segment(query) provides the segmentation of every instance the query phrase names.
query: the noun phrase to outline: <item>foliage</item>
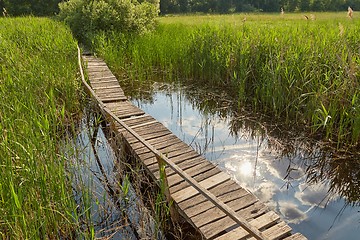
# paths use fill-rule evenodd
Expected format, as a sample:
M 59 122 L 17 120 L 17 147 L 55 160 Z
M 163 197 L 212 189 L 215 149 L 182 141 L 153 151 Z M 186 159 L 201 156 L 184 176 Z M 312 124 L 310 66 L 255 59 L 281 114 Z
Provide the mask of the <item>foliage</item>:
M 51 16 L 56 14 L 59 10 L 58 5 L 61 0 L 0 0 L 0 4 L 1 10 L 5 8 L 10 16 L 30 15 L 39 16 Z
M 0 18 L 0 99 L 0 157 L 1 161 L 0 182 L 0 239 L 45 239 L 72 238 L 75 221 L 76 207 L 72 198 L 72 190 L 69 186 L 65 170 L 65 158 L 59 154 L 59 147 L 61 131 L 65 123 L 70 123 L 79 109 L 79 84 L 77 80 L 77 66 L 76 43 L 67 27 L 62 24 L 43 18 Z
M 301 126 L 313 134 L 334 142 L 341 146 L 358 146 L 360 138 L 359 64 L 360 60 L 358 39 L 359 25 L 356 19 L 351 20 L 340 14 L 317 14 L 317 20 L 309 21 L 299 14 L 286 15 L 246 15 L 247 21 L 243 21 L 244 16 L 206 16 L 168 17 L 161 19 L 160 26 L 156 32 L 136 37 L 128 38 L 122 35 L 102 35 L 97 37 L 95 42 L 98 53 L 105 58 L 119 75 L 125 74 L 133 80 L 161 79 L 186 81 L 215 88 L 223 88 L 237 99 L 239 106 L 249 106 L 255 111 L 265 113 L 278 121 L 282 121 L 289 125 Z
M 138 1 L 126 0 L 70 0 L 60 4 L 60 9 L 59 18 L 68 24 L 77 38 L 85 43 L 91 42 L 91 38 L 96 32 L 103 31 L 113 31 L 129 33 L 142 33 L 154 28 L 155 24 L 155 18 L 158 12 L 156 1 L 144 1 L 140 3 Z
M 312 11 L 347 11 L 347 7 L 350 6 L 354 9 L 359 10 L 360 8 L 360 0 L 160 0 L 160 6 L 161 14 L 176 13 L 201 12 L 206 13 L 222 13 L 245 12 L 279 12 L 282 7 L 286 12 L 303 11 L 301 12 Z

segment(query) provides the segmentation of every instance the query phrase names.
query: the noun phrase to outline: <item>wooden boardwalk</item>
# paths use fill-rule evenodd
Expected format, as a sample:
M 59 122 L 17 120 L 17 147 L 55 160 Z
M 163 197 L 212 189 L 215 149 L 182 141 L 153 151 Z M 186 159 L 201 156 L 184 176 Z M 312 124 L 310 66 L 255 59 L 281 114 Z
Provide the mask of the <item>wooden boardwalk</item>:
M 148 115 L 128 101 L 117 80 L 102 60 L 89 56 L 82 56 L 87 69 L 88 80 L 100 106 L 110 112 L 117 132 L 121 134 L 131 148 L 135 156 L 139 159 L 156 182 L 160 179 L 158 157 L 154 152 L 158 153 L 184 172 L 202 188 L 216 199 L 214 204 L 209 197 L 200 192 L 172 168 L 167 165 L 166 174 L 171 198 L 180 214 L 196 229 L 200 232 L 204 239 L 229 239 L 233 240 L 240 239 L 306 239 L 302 234 L 293 234 L 291 228 L 275 213 L 262 203 L 252 194 L 232 180 L 229 175 L 222 171 L 179 139 L 153 117 Z M 234 212 L 235 218 L 222 210 L 217 203 L 224 204 L 226 209 Z M 240 227 L 239 221 L 246 221 Z M 128 131 L 136 132 L 137 137 Z M 250 233 L 252 229 L 259 234 Z

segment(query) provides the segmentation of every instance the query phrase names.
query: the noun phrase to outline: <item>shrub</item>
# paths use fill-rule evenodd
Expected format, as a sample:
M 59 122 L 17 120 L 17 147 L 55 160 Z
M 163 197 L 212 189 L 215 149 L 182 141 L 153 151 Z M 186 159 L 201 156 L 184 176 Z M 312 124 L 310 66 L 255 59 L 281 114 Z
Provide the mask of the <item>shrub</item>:
M 85 44 L 90 42 L 93 35 L 98 32 L 103 31 L 115 31 L 129 33 L 142 33 L 153 29 L 155 25 L 155 18 L 158 13 L 158 5 L 157 1 L 147 1 L 119 0 L 68 0 L 70 1 L 60 3 L 59 6 L 60 9 L 59 18 L 64 21 L 69 25 L 77 39 Z

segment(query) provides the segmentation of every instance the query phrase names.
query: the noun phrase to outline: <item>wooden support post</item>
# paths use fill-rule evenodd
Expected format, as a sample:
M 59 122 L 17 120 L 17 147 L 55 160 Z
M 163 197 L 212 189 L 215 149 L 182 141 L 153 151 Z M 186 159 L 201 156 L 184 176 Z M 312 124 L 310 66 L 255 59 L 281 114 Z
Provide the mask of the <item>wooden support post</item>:
M 160 181 L 162 181 L 162 183 L 160 183 L 160 187 L 162 192 L 165 196 L 170 209 L 170 213 L 173 223 L 178 223 L 180 218 L 179 219 L 179 214 L 174 204 L 172 198 L 171 200 L 171 195 L 169 189 L 169 185 L 167 180 L 166 169 L 165 171 L 166 163 L 160 156 L 156 156 L 157 162 L 158 162 L 160 177 Z

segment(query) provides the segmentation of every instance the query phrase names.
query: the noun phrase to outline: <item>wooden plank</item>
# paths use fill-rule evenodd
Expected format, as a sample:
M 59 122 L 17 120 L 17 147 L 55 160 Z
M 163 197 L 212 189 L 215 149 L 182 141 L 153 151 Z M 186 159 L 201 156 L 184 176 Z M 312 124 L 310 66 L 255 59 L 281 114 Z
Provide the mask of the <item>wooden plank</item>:
M 307 238 L 301 234 L 300 233 L 296 233 L 290 236 L 285 238 L 284 240 L 306 240 Z
M 157 143 L 153 145 L 155 149 L 159 150 L 161 152 L 166 155 L 167 154 L 175 150 L 173 149 L 177 147 L 181 148 L 183 145 L 182 143 L 177 140 L 179 139 L 172 139 L 170 140 L 162 141 Z M 131 146 L 135 145 L 137 145 L 133 147 L 133 150 L 139 153 L 143 151 L 145 150 L 143 149 L 148 149 L 147 147 L 139 142 L 136 143 Z
M 183 169 L 188 175 L 192 176 L 192 177 L 215 168 L 215 167 L 213 164 L 205 162 L 202 163 L 197 165 L 196 165 L 193 167 L 185 170 Z M 171 173 L 175 173 L 170 176 L 168 176 L 168 181 L 169 187 L 176 185 L 183 181 L 183 178 L 179 175 L 174 172 L 175 171 L 171 171 Z
M 219 173 L 211 177 L 200 182 L 198 183 L 206 189 L 210 188 L 219 184 L 229 179 L 229 175 L 223 172 L 219 172 Z M 191 186 L 188 187 L 173 194 L 172 193 L 172 198 L 178 203 L 187 199 L 197 194 L 198 192 L 196 189 Z
M 119 93 L 100 93 L 96 92 L 96 95 L 101 99 L 116 98 L 127 98 L 123 95 L 125 94 Z
M 131 118 L 130 118 L 122 121 L 130 127 L 147 122 L 157 121 L 151 116 L 146 114 L 145 115 Z M 121 126 L 118 123 L 116 124 L 119 126 Z
M 143 112 L 139 111 L 137 112 L 132 112 L 124 113 L 120 112 L 116 113 L 116 116 L 120 119 L 129 118 L 135 116 L 136 116 L 144 114 Z M 109 100 L 108 102 L 110 102 Z
M 196 181 L 198 181 L 198 182 L 206 179 L 214 175 L 216 175 L 220 172 L 223 172 L 218 169 L 218 168 L 214 168 L 206 172 L 199 174 L 195 176 Z M 172 186 L 171 187 L 171 192 L 174 193 L 188 187 L 189 186 L 187 182 L 188 181 L 183 180 L 182 182 L 176 185 Z
M 281 239 L 285 237 L 290 235 L 292 229 L 284 222 L 282 220 L 281 222 L 263 231 L 263 234 L 267 237 L 272 240 L 276 240 Z M 256 238 L 251 238 L 249 239 L 253 240 Z
M 115 77 L 111 72 L 98 72 L 94 73 L 88 73 L 89 80 L 90 79 L 94 79 L 92 80 L 97 79 L 108 78 Z
M 191 217 L 195 217 L 194 220 L 195 222 L 197 218 L 201 218 L 203 213 L 204 214 L 212 217 L 212 219 L 208 220 L 206 215 L 204 219 L 201 220 L 206 221 L 210 221 L 221 218 L 225 216 L 226 215 L 218 212 L 217 211 L 216 215 L 212 215 L 212 211 L 213 213 L 218 208 L 214 208 L 214 204 L 208 201 L 207 200 L 206 202 L 204 202 L 199 206 L 196 205 L 192 207 L 188 207 L 184 210 L 190 218 Z M 250 205 L 256 202 L 254 199 L 249 198 L 249 196 L 253 196 L 247 191 L 242 189 L 238 189 L 240 190 L 228 192 L 228 194 L 224 194 L 220 196 L 218 196 L 219 199 L 225 203 L 230 207 L 233 207 L 227 202 L 231 202 L 237 204 L 239 204 L 237 207 L 238 209 L 241 205 L 245 207 L 244 201 L 249 200 L 247 199 L 251 200 L 246 204 Z M 224 190 L 222 191 L 226 193 L 226 190 L 222 189 Z M 239 210 L 235 208 L 234 210 Z
M 149 143 L 153 145 L 154 147 L 154 148 L 158 149 L 158 147 L 163 147 L 169 145 L 173 145 L 173 144 L 178 142 L 179 140 L 173 135 L 167 135 L 169 136 L 165 136 L 155 139 L 149 140 Z M 131 146 L 134 151 L 135 151 L 142 148 L 146 148 L 146 146 L 142 143 L 138 141 L 139 142 L 135 142 L 131 143 Z M 151 125 L 151 122 L 150 123 Z
M 102 90 L 112 90 L 116 91 L 123 92 L 123 91 L 120 86 L 121 85 L 106 86 L 106 85 L 104 86 L 99 86 L 93 87 L 94 91 L 96 92 Z
M 200 157 L 195 155 L 195 156 L 191 154 L 186 154 L 188 155 L 184 156 L 185 160 L 183 161 L 182 162 L 182 158 L 177 158 L 179 159 L 179 163 L 175 162 L 174 163 L 178 165 L 181 169 L 185 170 L 190 167 L 201 163 L 203 162 L 203 159 Z M 152 158 L 149 158 L 144 160 L 144 165 L 145 163 L 148 167 L 152 167 L 153 164 L 156 163 L 156 159 Z M 172 172 L 168 172 L 167 170 L 168 177 L 176 173 Z
M 90 73 L 108 72 L 111 73 L 110 69 L 106 66 L 102 65 L 93 65 L 90 67 L 88 67 L 87 72 Z
M 209 223 L 222 218 L 226 217 L 226 214 L 212 204 L 213 205 L 210 209 L 206 211 L 196 215 L 196 214 L 191 212 L 192 208 L 188 209 L 185 211 L 187 214 L 198 227 L 201 227 Z M 240 197 L 233 200 L 226 204 L 229 206 L 229 207 L 236 211 L 247 207 L 252 205 L 253 204 L 259 200 L 253 195 L 249 193 L 245 195 Z
M 190 154 L 192 153 L 191 150 L 185 150 L 183 151 L 179 151 L 167 152 L 165 156 L 164 154 L 165 157 L 170 157 L 174 155 L 175 154 L 181 154 L 182 157 L 183 155 L 185 159 L 186 158 L 189 156 L 193 156 Z M 156 177 L 157 179 L 159 176 L 158 167 L 156 165 L 152 164 L 153 165 L 147 165 L 150 171 L 152 171 Z M 170 173 L 172 171 L 168 168 L 169 167 L 165 168 L 166 173 Z M 184 181 L 184 186 L 181 187 L 185 187 L 187 186 L 185 182 Z M 176 190 L 175 188 L 177 187 L 173 187 L 172 191 L 173 190 L 174 191 Z M 189 152 L 186 152 L 187 151 Z
M 123 91 L 117 86 L 109 86 L 111 87 L 106 86 L 108 87 L 103 87 L 100 89 L 98 89 L 94 88 L 94 90 L 97 95 L 102 94 L 122 94 L 120 95 L 125 96 Z
M 276 224 L 276 222 L 280 220 L 280 218 L 275 212 L 271 211 L 268 212 L 249 222 L 251 225 L 260 230 L 260 229 L 267 228 L 275 224 Z M 218 237 L 213 240 L 229 240 L 227 239 L 238 240 L 247 237 L 249 237 L 249 233 L 239 226 L 234 229 L 226 233 L 225 233 Z
M 228 180 L 214 187 L 209 189 L 211 193 L 213 193 L 216 197 L 220 197 L 227 194 L 229 192 L 235 191 L 239 189 L 239 185 L 231 180 Z M 208 200 L 202 195 L 198 195 L 190 199 L 184 201 L 178 204 L 179 207 L 184 210 L 194 206 L 197 206 L 206 202 Z
M 211 238 L 217 235 L 223 231 L 225 229 L 227 229 L 237 224 L 229 217 L 224 217 L 226 218 L 221 218 L 218 220 L 205 225 L 200 228 L 200 230 L 204 235 L 207 238 Z M 263 204 L 260 202 L 255 202 L 257 203 L 253 204 L 246 208 L 236 211 L 236 213 L 247 221 L 249 221 L 269 211 L 268 207 L 267 207 Z
M 115 84 L 119 85 L 119 83 L 117 79 L 114 75 L 110 75 L 110 76 L 99 77 L 95 77 L 89 76 L 89 79 L 92 84 L 101 84 L 105 85 L 109 83 L 117 83 Z

